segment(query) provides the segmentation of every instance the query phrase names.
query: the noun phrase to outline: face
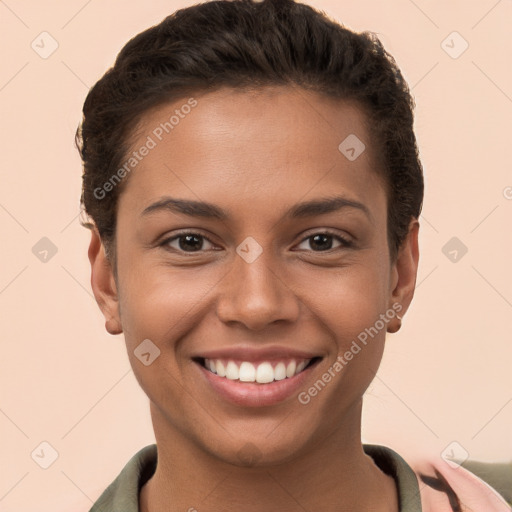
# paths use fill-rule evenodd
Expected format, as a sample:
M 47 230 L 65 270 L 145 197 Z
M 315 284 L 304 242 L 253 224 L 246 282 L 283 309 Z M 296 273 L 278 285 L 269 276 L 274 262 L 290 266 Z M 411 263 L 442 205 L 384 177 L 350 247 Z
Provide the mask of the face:
M 119 198 L 116 234 L 117 282 L 96 233 L 89 252 L 93 270 L 92 285 L 111 333 L 124 332 L 129 358 L 138 381 L 150 400 L 156 439 L 177 438 L 225 462 L 241 465 L 250 457 L 260 464 L 273 464 L 300 457 L 343 427 L 345 436 L 359 437 L 361 398 L 380 364 L 386 332 L 393 332 L 412 299 L 417 267 L 417 223 L 411 223 L 410 234 L 395 262 L 390 261 L 387 239 L 387 201 L 384 186 L 375 171 L 376 155 L 364 123 L 364 114 L 355 104 L 334 101 L 306 91 L 282 87 L 242 93 L 226 89 L 160 107 L 146 114 L 133 144 L 134 152 L 147 145 Z M 366 147 L 357 157 L 359 146 L 341 151 L 339 145 L 353 133 Z M 164 124 L 174 115 L 172 129 Z

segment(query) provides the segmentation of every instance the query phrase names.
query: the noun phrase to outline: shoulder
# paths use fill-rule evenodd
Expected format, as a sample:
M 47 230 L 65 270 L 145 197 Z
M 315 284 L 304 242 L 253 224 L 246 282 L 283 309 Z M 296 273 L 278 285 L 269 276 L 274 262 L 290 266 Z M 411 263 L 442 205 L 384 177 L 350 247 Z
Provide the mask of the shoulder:
M 512 464 L 481 463 L 474 461 L 467 461 L 461 465 L 448 462 L 441 457 L 429 456 L 409 462 L 419 482 L 422 502 L 427 510 L 459 511 L 470 510 L 476 512 L 512 512 L 511 502 L 512 484 Z
M 139 494 L 140 489 L 153 474 L 156 468 L 158 456 L 156 444 L 151 444 L 139 450 L 126 464 L 120 473 L 110 485 L 106 488 L 93 505 L 89 512 L 139 512 L 138 502 Z
M 468 460 L 462 464 L 463 467 L 477 476 L 499 492 L 508 503 L 512 506 L 512 460 L 507 463 L 493 463 Z
M 364 450 L 384 472 L 392 476 L 396 480 L 401 512 L 462 512 L 466 511 L 477 512 L 512 512 L 512 463 L 502 464 L 467 461 L 460 465 L 456 461 L 446 460 L 439 455 L 434 456 L 430 454 L 401 455 L 387 446 L 363 444 Z

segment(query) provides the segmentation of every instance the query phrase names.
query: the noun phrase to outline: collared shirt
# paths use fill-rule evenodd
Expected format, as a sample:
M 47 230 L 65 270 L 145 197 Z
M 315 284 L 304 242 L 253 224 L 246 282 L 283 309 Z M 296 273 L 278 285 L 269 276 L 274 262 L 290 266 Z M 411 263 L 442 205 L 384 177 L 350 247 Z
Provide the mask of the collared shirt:
M 383 472 L 393 477 L 396 482 L 400 512 L 451 511 L 463 510 L 461 503 L 465 505 L 474 498 L 478 508 L 470 509 L 476 512 L 508 511 L 512 510 L 494 490 L 467 470 L 460 468 L 456 479 L 451 478 L 449 470 L 444 469 L 444 475 L 438 471 L 436 465 L 429 465 L 433 470 L 431 475 L 415 472 L 401 456 L 390 448 L 379 445 L 363 444 L 363 449 Z M 139 494 L 142 487 L 155 473 L 157 462 L 157 447 L 155 443 L 143 448 L 132 457 L 115 480 L 108 487 L 94 504 L 89 512 L 139 512 Z M 462 489 L 464 492 L 461 501 L 450 485 L 453 481 L 457 483 L 457 490 Z M 459 482 L 462 474 L 463 486 Z M 467 491 L 468 481 L 471 489 Z

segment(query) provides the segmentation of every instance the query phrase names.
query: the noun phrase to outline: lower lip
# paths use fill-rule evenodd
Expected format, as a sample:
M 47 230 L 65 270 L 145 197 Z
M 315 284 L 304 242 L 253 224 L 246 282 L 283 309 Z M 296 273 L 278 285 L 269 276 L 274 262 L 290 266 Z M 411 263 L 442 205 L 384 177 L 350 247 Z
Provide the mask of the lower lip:
M 293 377 L 271 382 L 272 383 L 262 384 L 250 382 L 243 382 L 228 379 L 224 377 L 220 377 L 216 374 L 208 370 L 199 363 L 196 363 L 202 372 L 207 381 L 216 392 L 225 399 L 239 406 L 254 407 L 268 406 L 277 404 L 293 395 L 302 389 L 311 372 L 317 365 L 319 360 L 312 365 Z

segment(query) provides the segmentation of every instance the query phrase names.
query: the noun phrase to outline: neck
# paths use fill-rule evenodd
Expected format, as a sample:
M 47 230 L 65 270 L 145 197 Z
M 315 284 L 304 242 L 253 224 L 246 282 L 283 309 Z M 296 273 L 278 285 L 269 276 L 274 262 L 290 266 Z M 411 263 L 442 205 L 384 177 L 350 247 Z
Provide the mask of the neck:
M 247 512 L 259 512 L 319 510 L 333 512 L 340 510 L 386 512 L 399 512 L 395 480 L 381 471 L 369 456 L 364 453 L 360 438 L 361 402 L 354 409 L 352 422 L 348 421 L 310 448 L 286 463 L 269 465 L 237 466 L 225 462 L 201 449 L 188 438 L 175 430 L 169 430 L 163 419 L 153 407 L 152 414 L 158 449 L 158 463 L 154 475 L 141 489 L 139 503 L 141 512 L 169 512 L 203 510 L 232 512 L 240 510 Z

